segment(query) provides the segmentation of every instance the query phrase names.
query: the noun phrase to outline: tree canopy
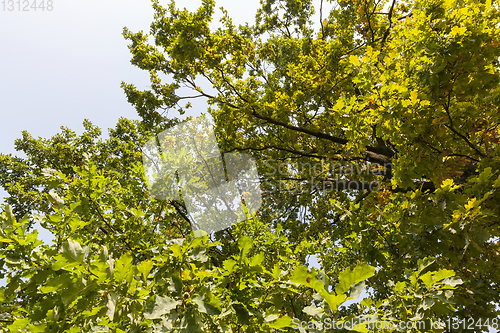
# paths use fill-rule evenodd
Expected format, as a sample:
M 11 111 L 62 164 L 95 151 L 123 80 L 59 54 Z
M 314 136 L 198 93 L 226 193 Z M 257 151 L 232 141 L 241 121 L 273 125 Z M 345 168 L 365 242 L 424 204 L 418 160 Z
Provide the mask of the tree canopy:
M 141 90 L 131 83 L 121 83 L 127 99 L 136 109 L 142 121 L 120 120 L 107 139 L 100 139 L 101 131 L 86 120 L 84 133 L 79 136 L 67 128 L 50 139 L 34 138 L 25 131 L 15 147 L 27 157 L 0 155 L 0 183 L 9 194 L 0 221 L 0 277 L 7 281 L 0 289 L 0 332 L 290 332 L 335 331 L 480 332 L 498 328 L 500 293 L 500 66 L 500 14 L 498 2 L 489 0 L 337 1 L 262 0 L 254 22 L 235 26 L 225 10 L 219 29 L 210 29 L 216 2 L 204 0 L 195 13 L 153 0 L 155 15 L 149 33 L 124 31 L 132 57 L 132 64 L 150 73 L 151 89 Z M 194 230 L 183 198 L 160 200 L 148 189 L 141 153 L 148 140 L 182 122 L 169 111 L 186 112 L 192 99 L 206 99 L 221 153 L 245 152 L 256 160 L 263 202 L 256 215 L 210 235 Z M 52 244 L 43 244 L 33 226 L 36 221 L 55 236 Z M 345 306 L 344 302 L 365 294 L 363 301 Z M 309 257 L 317 256 L 319 268 L 308 264 Z M 372 326 L 380 321 L 393 326 L 382 328 Z M 317 11 L 320 19 L 312 22 Z

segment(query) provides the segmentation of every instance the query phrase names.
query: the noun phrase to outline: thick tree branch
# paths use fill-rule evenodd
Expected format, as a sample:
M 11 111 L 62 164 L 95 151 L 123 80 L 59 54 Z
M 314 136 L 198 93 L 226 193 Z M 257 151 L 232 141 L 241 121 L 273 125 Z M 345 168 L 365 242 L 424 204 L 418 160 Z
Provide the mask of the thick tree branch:
M 181 208 L 182 205 L 176 201 L 174 200 L 170 200 L 169 203 L 173 205 L 176 210 L 181 216 L 182 218 L 190 224 L 191 227 L 192 225 L 192 224 L 189 218 L 182 208 L 185 208 L 183 207 Z
M 449 112 L 449 108 L 447 106 L 443 106 L 447 114 L 450 123 L 449 125 L 445 124 L 445 127 L 452 131 L 453 133 L 465 141 L 469 147 L 473 149 L 479 157 L 485 157 L 485 156 L 475 145 L 471 143 L 469 139 L 455 129 L 453 125 L 453 121 Z
M 316 183 L 309 183 L 310 190 L 334 190 L 338 191 L 347 190 L 351 190 L 375 192 L 379 191 L 382 182 L 377 181 L 365 182 L 366 181 L 349 180 L 320 177 L 322 178 L 317 178 Z M 433 182 L 427 181 L 418 181 L 414 183 L 415 188 L 419 189 L 423 192 L 429 191 L 430 192 L 434 192 L 436 188 Z M 294 178 L 292 177 L 279 177 L 278 180 L 303 181 L 310 181 L 310 179 L 303 177 Z M 415 190 L 410 187 L 406 188 L 398 187 L 389 191 L 399 193 L 404 193 Z
M 253 147 L 247 147 L 243 148 L 239 147 L 235 147 L 229 150 L 222 152 L 223 153 L 229 153 L 235 151 L 245 151 L 249 150 L 256 151 L 261 151 L 270 149 L 274 149 L 289 152 L 293 154 L 298 155 L 305 157 L 308 157 L 320 159 L 326 159 L 326 157 L 324 156 L 317 155 L 298 150 L 294 150 L 280 147 L 272 145 L 267 145 L 269 146 L 259 147 L 261 148 Z
M 117 232 L 109 223 L 104 217 L 100 210 L 98 205 L 94 202 L 90 196 L 91 195 L 87 195 L 87 197 L 90 202 L 94 207 L 98 215 L 104 224 L 115 234 L 117 234 Z M 127 241 L 126 239 L 122 239 L 126 246 L 131 252 L 131 253 L 135 258 L 135 253 L 131 246 Z M 106 231 L 105 234 L 108 234 Z M 100 229 L 104 231 L 102 228 Z
M 254 109 L 252 113 L 255 117 L 266 121 L 273 124 L 295 131 L 311 135 L 315 137 L 328 140 L 332 142 L 344 145 L 350 142 L 346 139 L 337 137 L 324 133 L 316 131 L 311 130 L 304 127 L 291 125 L 279 120 L 266 116 L 260 114 Z M 373 162 L 384 164 L 385 163 L 390 163 L 390 158 L 394 156 L 394 152 L 390 148 L 384 147 L 375 147 L 367 146 L 367 159 Z
M 310 135 L 321 139 L 325 139 L 331 142 L 346 145 L 350 140 L 333 136 L 326 133 L 316 131 L 300 126 L 295 126 L 273 118 L 260 114 L 252 105 L 252 115 L 257 118 L 272 124 L 276 125 L 295 131 Z M 390 158 L 394 156 L 394 152 L 388 147 L 375 147 L 367 146 L 367 160 L 375 163 L 384 164 L 390 163 Z M 237 95 L 243 102 L 250 104 L 250 102 L 240 94 L 237 90 L 226 78 L 222 70 L 218 69 L 223 79 L 226 83 Z M 220 100 L 214 96 L 205 93 L 200 89 L 196 89 L 202 94 L 207 97 L 215 100 L 227 105 L 232 108 L 240 109 L 242 108 L 230 103 Z M 194 87 L 196 87 L 195 83 L 191 81 L 187 81 Z
M 388 17 L 389 25 L 386 30 L 382 38 L 381 44 L 381 48 L 383 48 L 388 37 L 390 32 L 390 30 L 392 27 L 392 17 L 394 8 L 396 1 L 397 0 L 393 0 L 391 7 L 388 13 Z

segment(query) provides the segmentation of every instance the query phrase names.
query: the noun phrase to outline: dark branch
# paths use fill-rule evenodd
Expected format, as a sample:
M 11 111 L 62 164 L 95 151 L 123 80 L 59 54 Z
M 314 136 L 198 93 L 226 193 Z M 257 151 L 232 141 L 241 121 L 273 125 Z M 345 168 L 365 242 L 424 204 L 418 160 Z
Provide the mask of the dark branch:
M 397 0 L 393 0 L 391 7 L 388 13 L 388 17 L 389 25 L 386 30 L 383 37 L 382 36 L 381 47 L 383 48 L 387 39 L 389 35 L 390 30 L 392 27 L 392 17 L 394 8 L 396 1 Z

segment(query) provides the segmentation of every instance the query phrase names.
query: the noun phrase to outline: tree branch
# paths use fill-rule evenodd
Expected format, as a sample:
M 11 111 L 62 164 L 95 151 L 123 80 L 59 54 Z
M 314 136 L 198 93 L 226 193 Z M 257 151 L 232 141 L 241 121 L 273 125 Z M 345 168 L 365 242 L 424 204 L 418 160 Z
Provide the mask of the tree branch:
M 395 4 L 396 0 L 393 0 L 391 7 L 388 13 L 388 17 L 389 25 L 385 32 L 381 42 L 381 48 L 383 48 L 387 39 L 389 35 L 390 30 L 392 27 L 392 17 Z

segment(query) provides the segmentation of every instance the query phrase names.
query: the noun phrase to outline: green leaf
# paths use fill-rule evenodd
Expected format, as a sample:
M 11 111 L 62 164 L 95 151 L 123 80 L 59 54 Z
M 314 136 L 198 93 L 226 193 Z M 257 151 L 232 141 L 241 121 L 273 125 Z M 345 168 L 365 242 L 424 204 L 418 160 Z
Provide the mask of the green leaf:
M 19 257 L 15 257 L 10 255 L 7 255 L 5 258 L 5 262 L 14 265 L 19 265 L 23 263 L 24 263 L 24 261 L 23 259 Z
M 68 268 L 77 266 L 81 264 L 88 249 L 87 246 L 85 249 L 81 247 L 79 243 L 70 239 L 68 239 L 63 245 L 59 255 L 54 256 L 55 261 L 52 265 L 52 269 L 56 271 L 64 268 Z
M 291 327 L 292 322 L 292 318 L 289 318 L 291 317 L 285 315 L 285 316 L 282 317 L 278 319 L 270 324 L 269 325 L 271 328 L 278 329 L 286 327 Z
M 174 243 L 170 246 L 170 248 L 174 255 L 177 259 L 181 259 L 183 255 L 182 249 L 181 246 L 178 245 L 180 244 Z
M 362 264 L 358 264 L 352 271 L 348 268 L 343 272 L 339 274 L 339 282 L 335 288 L 337 295 L 346 293 L 352 285 L 360 282 L 369 278 L 373 276 L 375 272 L 375 268 L 368 265 L 364 263 Z
M 426 257 L 427 258 L 419 259 L 418 262 L 418 266 L 417 275 L 418 275 L 424 270 L 428 267 L 435 262 L 435 260 L 434 258 Z M 450 182 L 453 183 L 453 182 L 454 181 Z
M 426 298 L 423 303 L 422 307 L 425 311 L 426 310 L 430 308 L 435 304 L 435 300 L 431 298 Z
M 265 257 L 263 253 L 259 253 L 255 255 L 250 259 L 250 266 L 257 266 L 261 264 L 265 258 Z
M 455 276 L 455 272 L 453 270 L 443 269 L 442 269 L 434 273 L 434 281 L 437 282 L 441 281 L 441 280 Z
M 203 313 L 205 313 L 211 315 L 218 315 L 222 312 L 221 311 L 218 307 L 206 301 L 206 298 L 203 298 L 198 295 L 192 299 L 198 306 L 198 310 Z
M 55 271 L 57 271 L 63 268 L 68 268 L 76 266 L 80 264 L 80 262 L 68 259 L 68 256 L 65 256 L 61 254 L 54 257 L 55 260 L 51 267 Z
M 207 232 L 201 229 L 196 229 L 198 230 L 193 230 L 193 237 L 197 238 L 204 237 L 208 235 Z
M 359 66 L 360 64 L 360 62 L 357 56 L 353 55 L 350 55 L 349 58 L 350 63 L 354 64 L 355 66 Z
M 134 259 L 129 255 L 124 253 L 114 264 L 114 277 L 117 282 L 121 282 L 125 281 L 130 284 L 135 272 L 135 268 L 132 263 Z
M 317 307 L 313 305 L 309 305 L 311 306 L 304 307 L 302 311 L 307 314 L 311 316 L 318 316 L 324 312 L 324 311 L 321 307 Z
M 49 197 L 53 203 L 55 203 L 59 205 L 64 205 L 64 200 L 60 198 L 58 194 L 52 191 L 49 192 Z
M 462 279 L 452 277 L 454 278 L 447 278 L 442 281 L 443 284 L 448 285 L 452 287 L 456 287 L 456 286 L 464 283 Z
M 68 286 L 72 281 L 71 277 L 66 273 L 62 273 L 64 274 L 59 275 L 48 280 L 46 284 L 44 286 L 40 287 L 40 291 L 44 293 L 47 293 L 60 291 Z
M 14 216 L 13 210 L 11 205 L 7 205 L 7 206 L 4 212 L 6 216 L 6 219 L 3 220 L 1 225 L 2 229 L 12 229 L 13 227 L 16 223 L 15 214 Z
M 435 284 L 440 281 L 444 279 L 449 278 L 455 275 L 455 272 L 451 270 L 443 269 L 442 270 L 436 271 L 430 271 L 420 276 L 420 278 L 429 289 Z
M 91 288 L 91 284 L 86 286 L 79 282 L 70 285 L 62 294 L 61 299 L 62 303 L 66 306 L 68 306 L 84 291 Z
M 243 304 L 239 303 L 233 303 L 232 306 L 237 316 L 239 323 L 245 325 L 249 324 L 250 316 L 247 309 L 246 308 Z
M 62 251 L 63 255 L 71 261 L 73 261 L 82 262 L 85 252 L 78 242 L 68 239 L 68 241 L 67 242 L 63 244 L 63 248 Z
M 107 309 L 106 314 L 109 317 L 110 321 L 113 321 L 115 313 L 116 306 L 117 300 L 118 302 L 119 295 L 114 293 L 108 293 L 107 297 L 108 299 L 106 306 Z
M 420 276 L 420 278 L 429 290 L 431 288 L 434 282 L 433 276 L 433 272 L 428 272 Z
M 345 302 L 347 298 L 345 294 L 340 294 L 336 295 L 328 293 L 326 290 L 319 293 L 325 300 L 332 311 L 337 311 L 338 307 L 344 302 Z
M 149 309 L 146 309 L 143 316 L 147 319 L 158 319 L 164 315 L 175 309 L 180 303 L 180 301 L 177 301 L 167 296 L 163 297 L 159 296 L 155 296 L 155 302 L 153 307 L 149 307 Z
M 339 305 L 343 303 L 346 299 L 346 295 L 342 293 L 343 294 L 334 295 L 329 293 L 325 290 L 323 282 L 319 281 L 314 275 L 310 273 L 306 267 L 299 265 L 294 271 L 290 279 L 291 282 L 298 283 L 314 289 L 316 291 L 323 297 L 333 311 L 336 311 Z
M 42 324 L 36 325 L 30 324 L 29 327 L 28 331 L 33 333 L 42 332 L 46 332 L 47 330 L 47 324 Z M 72 331 L 75 332 L 75 333 L 80 331 Z
M 235 260 L 231 259 L 226 259 L 228 260 L 224 260 L 223 264 L 224 268 L 228 273 L 233 273 L 231 272 L 235 271 L 237 263 Z
M 90 223 L 76 218 L 71 218 L 68 224 L 72 233 L 76 231 L 77 229 L 82 228 Z
M 154 263 L 150 260 L 145 260 L 138 265 L 136 266 L 138 271 L 143 275 L 144 280 L 147 280 L 149 273 L 153 267 L 154 265 Z
M 22 332 L 27 327 L 30 322 L 30 318 L 22 318 L 15 320 L 12 324 L 7 326 L 7 329 L 9 329 L 11 333 L 12 332 Z
M 243 237 L 239 239 L 238 244 L 238 248 L 240 249 L 241 253 L 240 252 L 241 257 L 246 257 L 247 254 L 252 246 L 253 242 L 252 238 L 251 238 L 247 236 L 243 236 Z
M 181 319 L 180 328 L 179 332 L 184 333 L 192 333 L 190 332 L 197 333 L 203 333 L 201 319 L 199 313 L 195 312 L 191 310 L 186 313 Z
M 500 175 L 495 181 L 493 185 L 494 188 L 499 188 L 500 186 Z

